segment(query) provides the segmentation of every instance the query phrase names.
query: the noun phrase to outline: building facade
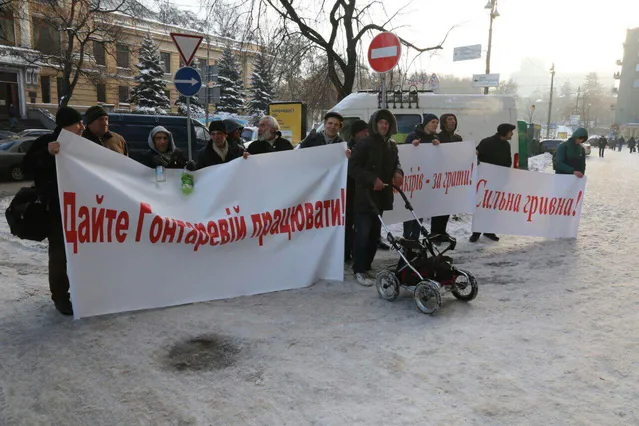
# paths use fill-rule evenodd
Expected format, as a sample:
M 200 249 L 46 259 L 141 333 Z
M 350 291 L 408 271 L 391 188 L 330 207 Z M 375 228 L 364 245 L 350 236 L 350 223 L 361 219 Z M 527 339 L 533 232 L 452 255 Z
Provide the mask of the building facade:
M 621 71 L 615 74 L 615 78 L 619 80 L 618 97 L 615 114 L 615 124 L 621 129 L 632 123 L 639 123 L 639 28 L 627 30 L 627 35 L 624 45 L 624 55 L 622 60 L 617 63 L 621 65 Z
M 93 105 L 101 105 L 110 111 L 130 111 L 134 106 L 127 102 L 136 83 L 134 79 L 139 72 L 136 66 L 138 50 L 144 37 L 150 35 L 159 47 L 165 70 L 166 91 L 171 101 L 172 112 L 177 112 L 175 101 L 180 97 L 172 82 L 174 73 L 185 64 L 170 36 L 171 32 L 203 36 L 204 40 L 200 46 L 191 65 L 197 68 L 205 82 L 207 70 L 222 56 L 222 51 L 227 45 L 231 46 L 242 69 L 246 87 L 259 46 L 210 35 L 144 18 L 121 14 L 112 14 L 114 19 L 109 23 L 111 39 L 101 43 L 99 34 L 84 46 L 85 58 L 82 67 L 84 71 L 79 77 L 68 104 L 82 111 Z M 11 109 L 21 117 L 26 118 L 29 109 L 43 109 L 55 113 L 65 90 L 60 61 L 54 58 L 51 63 L 43 58 L 43 52 L 56 56 L 68 46 L 68 33 L 62 28 L 55 28 L 36 1 L 21 1 L 15 2 L 14 8 L 0 9 L 0 119 L 7 119 Z M 206 88 L 200 91 L 200 102 L 204 105 Z M 70 1 L 88 2 L 91 0 L 71 0 Z M 57 61 L 57 67 L 48 65 Z

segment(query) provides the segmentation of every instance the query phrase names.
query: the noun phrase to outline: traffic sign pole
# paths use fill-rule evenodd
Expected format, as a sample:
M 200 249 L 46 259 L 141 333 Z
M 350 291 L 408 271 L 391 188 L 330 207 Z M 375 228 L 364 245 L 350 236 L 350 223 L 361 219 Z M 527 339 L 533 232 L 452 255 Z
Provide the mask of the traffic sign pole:
M 190 118 L 191 108 L 190 101 L 191 97 L 187 97 L 187 129 L 188 153 L 188 157 L 190 162 L 192 159 L 191 135 L 191 116 Z

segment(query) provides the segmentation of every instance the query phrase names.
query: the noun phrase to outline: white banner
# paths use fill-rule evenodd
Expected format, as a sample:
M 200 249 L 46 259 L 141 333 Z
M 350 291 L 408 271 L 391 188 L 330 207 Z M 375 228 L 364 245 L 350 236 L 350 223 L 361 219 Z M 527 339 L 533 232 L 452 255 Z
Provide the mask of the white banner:
M 473 216 L 472 231 L 479 232 L 558 238 L 576 238 L 578 230 L 586 183 L 586 177 L 580 179 L 572 175 L 555 175 L 508 168 L 483 163 L 478 166 L 478 174 L 476 188 L 476 210 Z
M 422 218 L 459 213 L 472 213 L 475 208 L 475 191 L 476 155 L 474 142 L 443 143 L 437 146 L 430 144 L 421 144 L 416 147 L 411 144 L 400 145 L 398 148 L 401 165 L 405 175 L 402 189 L 411 203 L 418 217 Z M 402 222 L 413 219 L 400 195 L 396 192 L 394 201 L 393 210 L 384 213 L 384 221 L 389 224 Z
M 166 182 L 156 182 L 154 170 L 63 130 L 60 136 L 61 151 L 56 160 L 65 234 L 68 267 L 75 318 L 219 299 L 304 287 L 322 279 L 343 280 L 345 192 L 347 161 L 344 155 L 345 144 L 254 156 L 195 172 L 195 188 L 193 193 L 184 196 L 181 189 L 181 170 L 167 170 Z

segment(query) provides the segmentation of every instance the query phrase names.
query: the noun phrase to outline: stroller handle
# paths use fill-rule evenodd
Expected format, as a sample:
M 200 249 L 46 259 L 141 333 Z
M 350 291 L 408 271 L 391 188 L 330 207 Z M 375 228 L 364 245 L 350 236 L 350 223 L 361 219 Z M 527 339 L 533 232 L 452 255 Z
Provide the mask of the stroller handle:
M 406 209 L 411 210 L 412 212 L 413 208 L 411 204 L 403 191 L 397 186 L 393 184 L 392 186 L 394 190 L 395 190 L 399 193 L 403 200 L 404 200 Z

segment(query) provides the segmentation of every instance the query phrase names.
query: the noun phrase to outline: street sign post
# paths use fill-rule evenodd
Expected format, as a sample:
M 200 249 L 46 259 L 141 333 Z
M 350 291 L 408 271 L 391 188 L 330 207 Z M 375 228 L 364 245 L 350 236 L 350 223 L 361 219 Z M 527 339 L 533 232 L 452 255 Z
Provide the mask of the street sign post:
M 382 84 L 382 108 L 386 108 L 386 93 L 385 74 L 393 69 L 397 64 L 401 56 L 401 40 L 394 34 L 387 31 L 376 36 L 372 41 L 368 50 L 368 62 L 373 70 L 381 74 Z
M 453 61 L 460 61 L 477 59 L 481 58 L 481 43 L 476 45 L 464 46 L 454 48 L 453 57 Z
M 195 54 L 203 39 L 203 36 L 198 36 L 186 34 L 170 33 L 171 36 L 186 66 L 189 66 Z
M 477 88 L 486 87 L 499 87 L 499 82 L 500 74 L 474 74 L 473 76 L 472 83 L 473 87 Z
M 181 68 L 176 72 L 174 79 L 174 86 L 179 93 L 186 97 L 187 101 L 187 126 L 188 154 L 189 160 L 192 160 L 191 133 L 190 101 L 191 97 L 198 93 L 202 85 L 201 77 L 197 70 L 188 66 Z

